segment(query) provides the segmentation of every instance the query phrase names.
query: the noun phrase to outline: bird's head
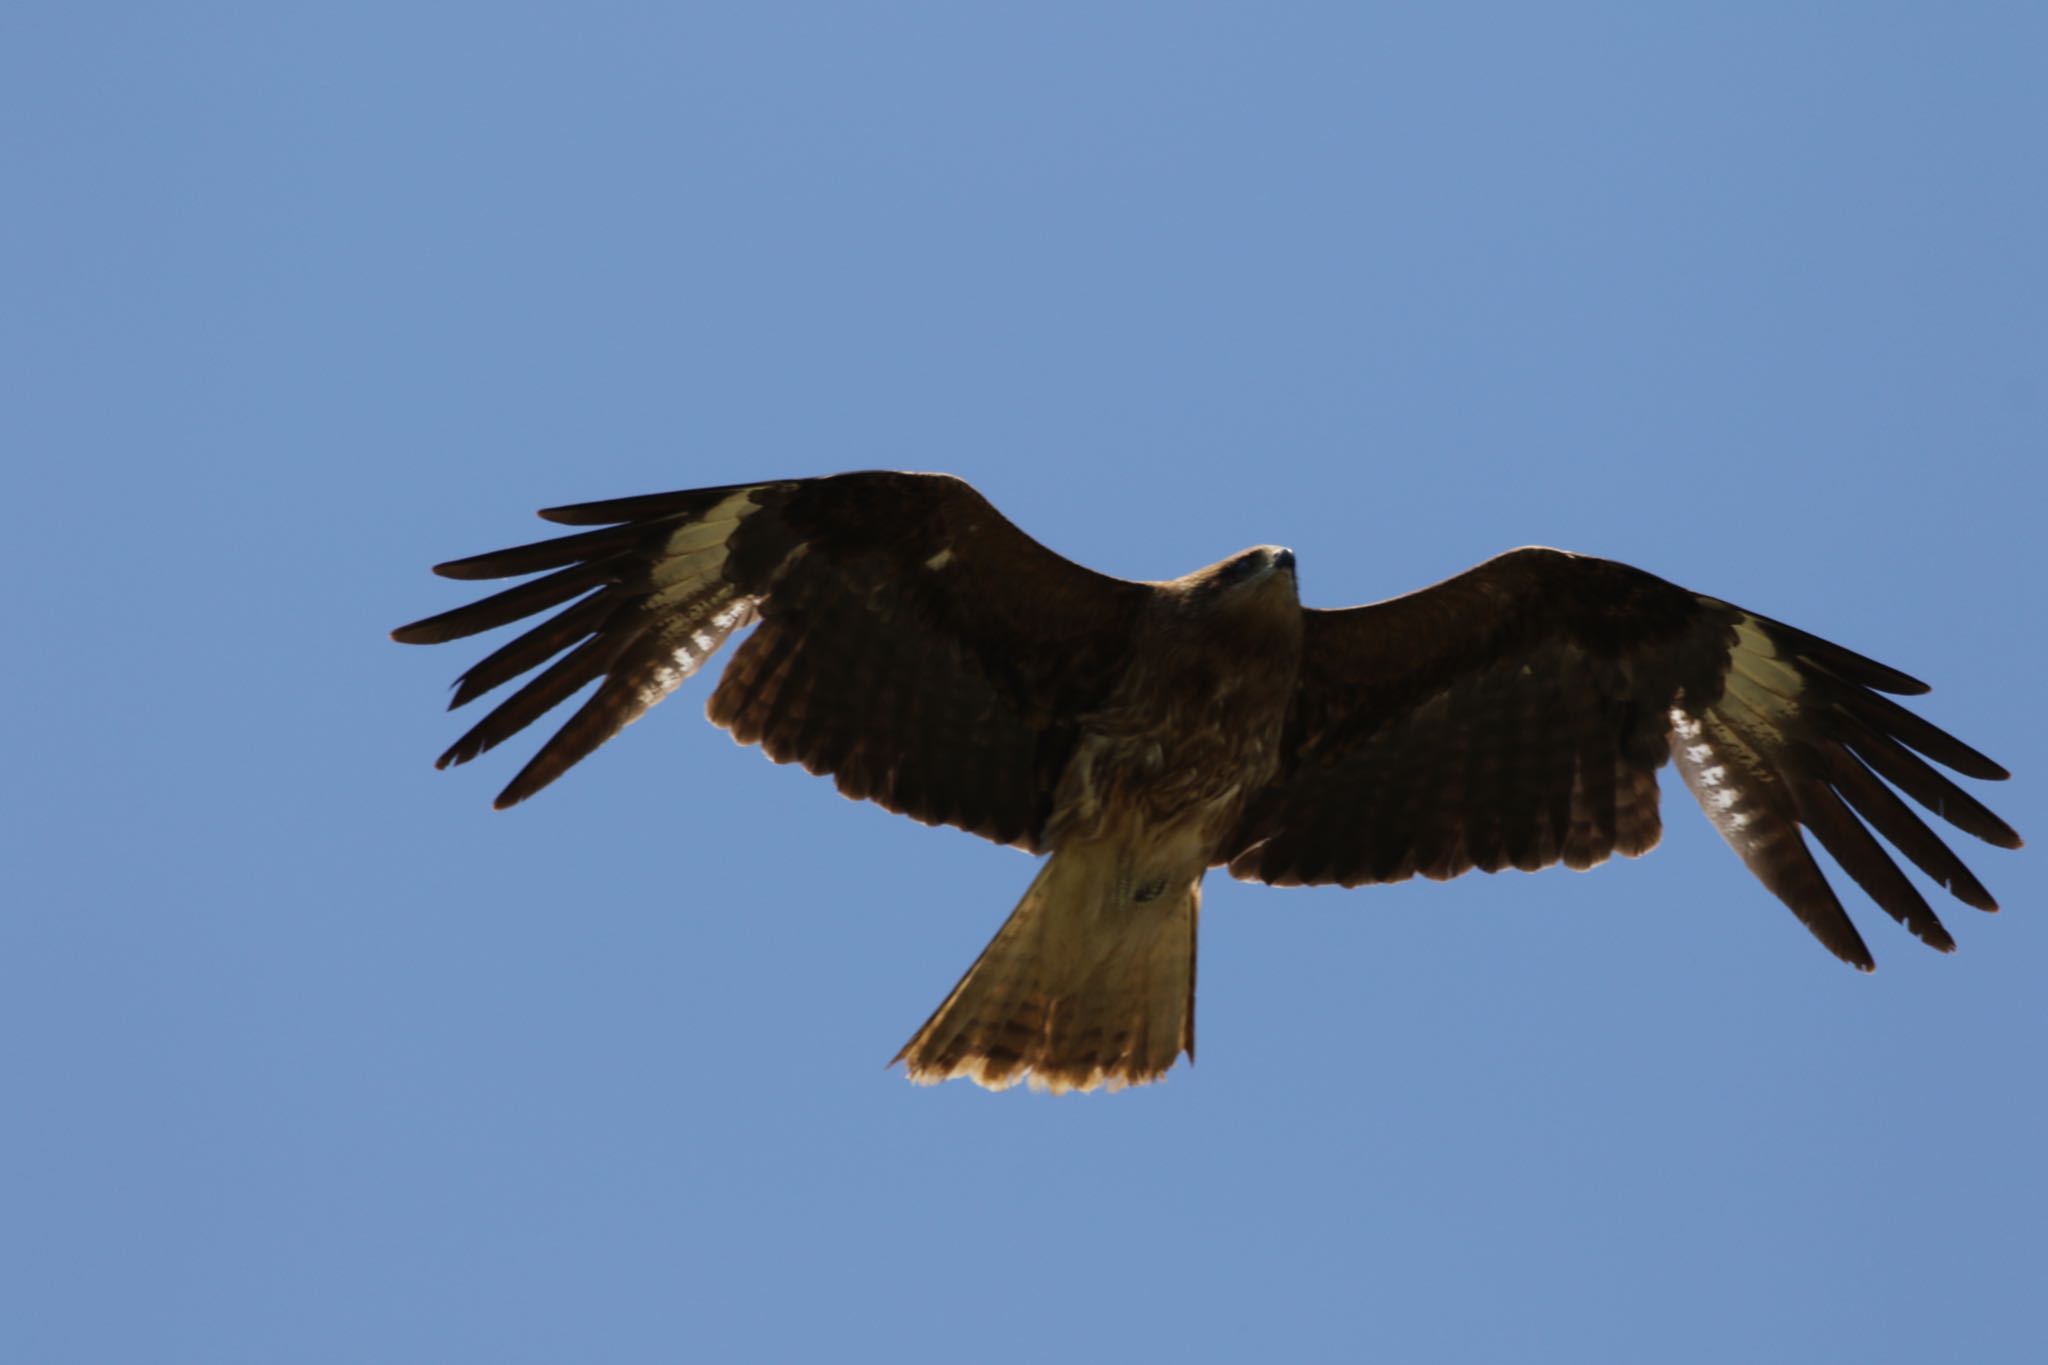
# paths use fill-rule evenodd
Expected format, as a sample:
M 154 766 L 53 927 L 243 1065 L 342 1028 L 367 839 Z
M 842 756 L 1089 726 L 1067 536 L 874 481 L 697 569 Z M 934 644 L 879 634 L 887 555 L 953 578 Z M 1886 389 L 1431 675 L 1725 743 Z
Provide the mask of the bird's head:
M 1294 553 L 1288 548 L 1268 545 L 1249 548 L 1183 578 L 1191 605 L 1209 609 L 1260 604 L 1298 606 Z
M 1295 573 L 1295 555 L 1291 549 L 1270 545 L 1250 548 L 1206 568 L 1199 573 L 1217 592 L 1233 592 L 1279 583 L 1292 589 Z

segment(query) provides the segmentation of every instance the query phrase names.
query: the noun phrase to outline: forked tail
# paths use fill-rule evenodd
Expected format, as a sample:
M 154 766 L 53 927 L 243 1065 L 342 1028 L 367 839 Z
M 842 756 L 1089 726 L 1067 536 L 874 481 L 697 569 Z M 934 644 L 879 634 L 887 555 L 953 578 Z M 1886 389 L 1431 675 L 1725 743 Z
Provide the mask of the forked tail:
M 906 1062 L 910 1079 L 923 1085 L 963 1076 L 991 1089 L 1004 1089 L 1021 1079 L 1054 1093 L 1148 1083 L 1161 1077 L 1183 1052 L 1193 1057 L 1193 1004 L 1200 874 L 1178 884 L 1133 886 L 1126 859 L 1109 843 L 1062 847 L 1052 854 L 999 932 L 939 1008 L 893 1060 Z

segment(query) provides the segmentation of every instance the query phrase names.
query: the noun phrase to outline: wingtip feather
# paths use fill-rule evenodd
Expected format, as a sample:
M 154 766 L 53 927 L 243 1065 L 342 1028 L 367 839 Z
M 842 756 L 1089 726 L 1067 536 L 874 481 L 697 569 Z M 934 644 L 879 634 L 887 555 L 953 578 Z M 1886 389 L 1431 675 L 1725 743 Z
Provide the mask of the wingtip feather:
M 491 576 L 476 572 L 471 566 L 471 561 L 481 556 L 473 556 L 460 559 L 440 562 L 432 566 L 430 571 L 437 576 L 458 580 L 469 581 Z

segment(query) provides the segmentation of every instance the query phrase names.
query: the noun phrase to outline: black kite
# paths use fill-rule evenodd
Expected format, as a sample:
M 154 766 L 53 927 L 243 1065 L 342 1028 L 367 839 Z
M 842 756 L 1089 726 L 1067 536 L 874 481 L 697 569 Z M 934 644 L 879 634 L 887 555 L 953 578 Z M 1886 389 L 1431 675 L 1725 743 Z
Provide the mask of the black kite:
M 888 809 L 1050 856 L 990 946 L 898 1056 L 921 1083 L 963 1076 L 997 1089 L 1023 1078 L 1055 1091 L 1151 1082 L 1192 1046 L 1199 888 L 1209 866 L 1272 885 L 1371 883 L 1640 855 L 1659 841 L 1657 769 L 1672 756 L 1710 819 L 1752 870 L 1831 952 L 1865 971 L 1874 961 L 1799 835 L 1803 825 L 1883 909 L 1929 946 L 1949 952 L 1954 941 L 1872 830 L 1965 904 L 1992 911 L 1994 899 L 1895 789 L 1984 841 L 2017 849 L 2018 834 L 1924 759 L 1977 779 L 2005 779 L 2004 768 L 1881 695 L 1926 692 L 1916 679 L 1817 637 L 1615 562 L 1533 547 L 1509 552 L 1431 588 L 1368 606 L 1322 611 L 1299 605 L 1291 551 L 1259 546 L 1167 583 L 1124 582 L 1071 563 L 1017 530 L 968 484 L 943 474 L 859 473 L 586 503 L 541 512 L 548 521 L 599 529 L 441 564 L 435 572 L 458 580 L 545 576 L 393 632 L 404 643 L 444 642 L 564 608 L 467 670 L 451 706 L 542 669 L 440 756 L 440 767 L 475 759 L 593 681 L 601 685 L 497 797 L 501 809 L 532 796 L 682 683 L 737 630 L 757 621 L 708 702 L 711 721 Z

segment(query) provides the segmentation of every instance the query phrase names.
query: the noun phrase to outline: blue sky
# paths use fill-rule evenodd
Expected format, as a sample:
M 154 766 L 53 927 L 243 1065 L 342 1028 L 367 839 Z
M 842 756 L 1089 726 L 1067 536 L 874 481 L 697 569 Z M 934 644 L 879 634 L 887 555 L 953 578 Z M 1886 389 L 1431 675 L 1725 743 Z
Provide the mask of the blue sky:
M 1863 650 L 1936 684 L 1919 708 L 2019 774 L 1982 794 L 2027 836 L 2043 838 L 2041 437 L 2048 414 L 2047 22 L 2035 6 L 17 6 L 0 23 L 8 477 L 7 912 L 0 919 L 0 1357 L 25 1361 L 1358 1359 L 2019 1361 L 2039 1346 L 2048 906 L 2040 856 L 1960 844 L 2007 913 L 1941 907 L 1962 951 L 1933 955 L 1850 891 L 1879 972 L 1840 967 L 1746 874 L 1667 773 L 1665 845 L 1638 863 L 1350 891 L 1207 887 L 1197 1064 L 1146 1091 L 1077 1099 L 910 1087 L 882 1065 L 966 967 L 1031 876 L 1024 856 L 852 804 L 705 725 L 703 679 L 527 807 L 488 810 L 523 749 L 440 775 L 445 686 L 476 652 L 392 646 L 387 629 L 463 599 L 426 566 L 538 534 L 533 507 L 647 491 L 874 466 L 953 470 L 1055 549 L 1113 573 L 1165 578 L 1261 541 L 1292 545 L 1313 605 L 1393 596 L 1524 542 L 1614 556 Z

